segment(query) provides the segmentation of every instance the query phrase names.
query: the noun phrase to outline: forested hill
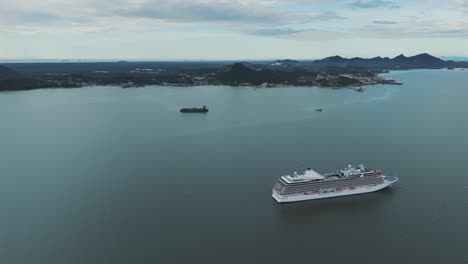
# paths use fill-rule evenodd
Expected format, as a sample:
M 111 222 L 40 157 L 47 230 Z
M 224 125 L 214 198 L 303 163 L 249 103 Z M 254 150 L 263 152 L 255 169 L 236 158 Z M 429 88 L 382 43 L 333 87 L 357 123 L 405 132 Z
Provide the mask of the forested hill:
M 0 65 L 0 79 L 8 79 L 17 77 L 20 75 L 17 72 L 7 67 Z

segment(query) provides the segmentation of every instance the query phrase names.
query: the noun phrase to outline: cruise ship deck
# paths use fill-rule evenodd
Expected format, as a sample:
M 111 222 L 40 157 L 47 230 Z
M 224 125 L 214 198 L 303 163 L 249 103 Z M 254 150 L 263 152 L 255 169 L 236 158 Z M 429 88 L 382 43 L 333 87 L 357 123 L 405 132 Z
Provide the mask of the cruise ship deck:
M 302 174 L 297 174 L 296 172 L 292 175 L 281 176 L 276 183 L 273 189 L 273 196 L 278 200 L 287 199 L 292 196 L 303 196 L 315 195 L 317 196 L 304 197 L 303 200 L 325 198 L 325 195 L 333 194 L 333 196 L 339 196 L 373 191 L 384 188 L 396 182 L 399 178 L 384 176 L 381 171 L 365 168 L 362 164 L 358 167 L 349 167 L 333 173 L 322 175 L 309 168 Z

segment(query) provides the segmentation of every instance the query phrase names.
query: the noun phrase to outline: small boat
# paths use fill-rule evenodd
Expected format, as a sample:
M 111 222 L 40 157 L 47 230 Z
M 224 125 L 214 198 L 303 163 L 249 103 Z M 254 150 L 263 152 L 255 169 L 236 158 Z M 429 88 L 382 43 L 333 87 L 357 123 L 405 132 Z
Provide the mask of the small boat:
M 322 108 L 318 108 L 314 111 L 319 112 L 323 112 L 323 109 Z
M 208 108 L 205 106 L 201 107 L 203 108 L 184 108 L 180 109 L 180 112 L 183 113 L 206 113 L 208 112 Z
M 356 87 L 355 89 L 354 87 L 354 91 L 359 92 L 364 92 L 365 91 L 364 88 L 360 87 Z

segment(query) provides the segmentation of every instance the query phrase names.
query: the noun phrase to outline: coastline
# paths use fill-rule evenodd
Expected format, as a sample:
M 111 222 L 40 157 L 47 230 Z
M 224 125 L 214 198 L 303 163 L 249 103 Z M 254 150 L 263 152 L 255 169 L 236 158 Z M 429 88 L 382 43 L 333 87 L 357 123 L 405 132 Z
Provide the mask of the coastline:
M 293 87 L 315 87 L 335 89 L 344 88 L 351 88 L 382 84 L 385 85 L 402 85 L 404 84 L 391 78 L 391 74 L 397 72 L 420 71 L 461 71 L 465 68 L 447 69 L 443 69 L 414 69 L 392 70 L 375 70 L 357 71 L 350 73 L 343 73 L 346 69 L 339 69 L 332 73 L 322 72 L 297 72 L 293 72 L 295 79 L 287 77 L 283 79 L 279 78 L 273 79 L 273 82 L 245 81 L 239 81 L 235 78 L 228 79 L 218 73 L 202 74 L 181 74 L 159 75 L 144 73 L 114 73 L 110 74 L 104 73 L 62 74 L 54 74 L 48 73 L 17 77 L 10 79 L 0 80 L 0 91 L 18 91 L 42 89 L 63 89 L 104 86 L 113 87 L 120 87 L 124 89 L 154 86 L 167 87 L 187 87 L 210 86 L 245 87 L 264 88 Z M 237 78 L 245 80 L 244 73 Z M 252 72 L 247 72 L 248 76 L 252 76 Z M 270 75 L 278 73 L 269 71 Z M 284 74 L 292 74 L 290 71 Z

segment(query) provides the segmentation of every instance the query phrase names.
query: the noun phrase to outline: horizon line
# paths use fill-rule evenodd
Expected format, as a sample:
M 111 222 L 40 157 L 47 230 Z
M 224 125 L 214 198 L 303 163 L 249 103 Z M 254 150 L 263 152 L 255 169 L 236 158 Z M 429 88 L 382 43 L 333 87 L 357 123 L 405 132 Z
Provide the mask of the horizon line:
M 452 55 L 434 56 L 427 52 L 419 53 L 413 55 L 406 55 L 402 53 L 398 55 L 394 56 L 384 56 L 362 57 L 357 56 L 351 57 L 344 57 L 340 55 L 333 55 L 320 58 L 303 58 L 299 59 L 295 58 L 262 58 L 254 59 L 250 58 L 230 59 L 156 59 L 122 58 L 103 58 L 99 59 L 95 58 L 78 58 L 74 59 L 66 58 L 14 58 L 0 57 L 0 63 L 32 63 L 36 62 L 51 63 L 71 63 L 84 62 L 82 63 L 91 62 L 231 62 L 254 61 L 268 61 L 287 60 L 306 61 L 310 61 L 319 60 L 331 57 L 339 56 L 345 58 L 361 58 L 368 59 L 380 57 L 383 58 L 394 58 L 403 55 L 407 57 L 418 56 L 416 55 L 427 54 L 445 60 L 449 58 L 453 58 L 466 59 L 468 60 L 468 56 L 460 55 Z

